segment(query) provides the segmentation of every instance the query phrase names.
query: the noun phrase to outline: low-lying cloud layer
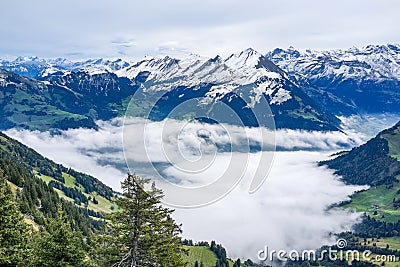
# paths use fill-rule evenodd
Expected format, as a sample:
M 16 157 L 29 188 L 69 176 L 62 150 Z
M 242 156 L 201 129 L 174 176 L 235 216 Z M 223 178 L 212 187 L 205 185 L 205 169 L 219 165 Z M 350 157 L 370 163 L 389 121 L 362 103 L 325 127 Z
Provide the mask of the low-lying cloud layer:
M 120 182 L 128 171 L 124 164 L 122 148 L 122 133 L 121 129 L 122 125 L 120 119 L 112 122 L 98 122 L 101 128 L 97 131 L 92 129 L 71 129 L 63 132 L 59 135 L 52 135 L 48 132 L 44 132 L 12 129 L 5 132 L 8 135 L 14 138 L 56 162 L 83 172 L 93 175 L 116 190 L 120 188 Z
M 277 152 L 270 174 L 260 190 L 253 194 L 248 194 L 249 179 L 244 179 L 242 183 L 223 199 L 209 206 L 196 209 L 177 209 L 174 216 L 178 221 L 183 223 L 184 236 L 196 240 L 216 240 L 228 248 L 230 257 L 247 257 L 256 259 L 258 251 L 266 245 L 272 250 L 312 249 L 324 244 L 334 243 L 335 238 L 329 234 L 350 230 L 358 218 L 358 214 L 338 209 L 327 210 L 328 206 L 346 199 L 355 190 L 361 189 L 358 187 L 345 185 L 328 170 L 322 167 L 317 167 L 315 161 L 323 159 L 327 156 L 318 152 Z
M 156 162 L 166 162 L 165 151 L 169 157 L 174 157 L 174 153 L 180 157 L 196 157 L 198 152 L 212 155 L 215 151 L 216 144 L 220 147 L 227 146 L 237 152 L 244 147 L 242 142 L 251 142 L 256 145 L 264 141 L 264 148 L 272 148 L 271 140 L 275 139 L 277 150 L 298 150 L 335 151 L 349 148 L 362 143 L 365 139 L 350 131 L 346 133 L 338 132 L 315 132 L 291 130 L 277 130 L 271 138 L 271 133 L 264 129 L 260 133 L 259 129 L 246 129 L 234 126 L 227 126 L 230 136 L 225 135 L 220 126 L 208 125 L 205 132 L 209 137 L 211 144 L 204 144 L 203 139 L 198 137 L 202 135 L 202 124 L 193 124 L 181 132 L 182 122 L 172 122 L 173 127 L 163 128 L 163 122 L 151 122 L 147 124 L 145 141 L 137 138 L 143 131 L 144 120 L 139 118 L 129 121 L 129 134 L 135 142 L 134 145 L 146 142 L 146 151 L 124 151 L 138 163 L 136 167 L 139 174 L 143 162 L 147 162 L 149 157 Z M 10 136 L 33 148 L 42 154 L 57 162 L 84 172 L 94 175 L 116 190 L 120 190 L 120 182 L 128 170 L 125 162 L 123 150 L 123 119 L 116 119 L 110 122 L 98 122 L 100 127 L 98 131 L 91 129 L 72 129 L 63 131 L 58 135 L 52 135 L 48 132 L 43 132 L 11 129 L 5 132 Z M 200 145 L 201 150 L 192 150 Z
M 172 165 L 167 165 L 169 159 L 162 155 L 167 150 L 177 164 L 183 160 L 196 161 L 196 157 L 214 157 L 215 166 L 222 166 L 232 158 L 227 157 L 226 150 L 233 149 L 232 155 L 238 160 L 245 154 L 241 145 L 246 139 L 244 132 L 251 143 L 258 144 L 265 140 L 267 151 L 250 153 L 246 170 L 239 184 L 227 195 L 219 201 L 210 205 L 195 209 L 177 209 L 174 215 L 177 221 L 183 223 L 184 237 L 196 240 L 215 240 L 222 243 L 228 250 L 231 257 L 246 257 L 255 259 L 257 251 L 268 245 L 270 249 L 299 249 L 316 248 L 323 244 L 334 242 L 334 237 L 329 234 L 349 230 L 360 215 L 337 209 L 326 210 L 329 205 L 347 199 L 349 195 L 361 188 L 343 184 L 330 170 L 317 166 L 316 161 L 325 159 L 334 151 L 360 144 L 364 140 L 356 135 L 337 132 L 328 133 L 287 130 L 279 130 L 275 132 L 276 145 L 283 150 L 274 153 L 274 159 L 270 172 L 261 188 L 253 194 L 249 194 L 249 187 L 255 171 L 259 165 L 257 155 L 264 153 L 273 153 L 269 151 L 271 136 L 258 134 L 257 129 L 246 129 L 230 126 L 224 128 L 214 125 L 195 124 L 183 127 L 180 122 L 172 122 L 174 126 L 165 130 L 164 135 L 160 134 L 163 129 L 163 122 L 148 122 L 145 140 L 136 140 L 132 144 L 146 143 L 147 155 L 135 150 L 126 153 L 132 153 L 137 169 L 133 169 L 136 173 L 146 175 L 148 170 L 145 164 L 147 156 L 162 165 L 162 171 L 171 179 L 185 186 L 210 182 L 220 175 L 221 168 L 209 168 L 207 172 L 201 172 L 191 175 L 180 172 Z M 122 149 L 122 120 L 115 120 L 111 122 L 101 122 L 99 131 L 88 129 L 75 129 L 64 131 L 58 136 L 45 132 L 10 130 L 6 133 L 55 161 L 93 175 L 117 190 L 127 170 Z M 136 119 L 129 122 L 131 128 L 129 136 L 133 141 L 143 129 L 143 119 Z M 160 150 L 161 143 L 165 149 Z M 226 137 L 226 131 L 231 135 Z M 181 157 L 173 154 L 180 153 Z

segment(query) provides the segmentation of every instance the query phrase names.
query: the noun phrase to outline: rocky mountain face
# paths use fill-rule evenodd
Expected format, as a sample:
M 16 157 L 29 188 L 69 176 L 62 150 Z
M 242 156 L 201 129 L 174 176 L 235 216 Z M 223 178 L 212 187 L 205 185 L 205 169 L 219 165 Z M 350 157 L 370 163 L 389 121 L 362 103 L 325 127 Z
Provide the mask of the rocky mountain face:
M 347 115 L 358 113 L 380 113 L 385 112 L 400 113 L 400 46 L 396 43 L 386 45 L 369 45 L 360 49 L 355 47 L 345 50 L 316 51 L 312 50 L 299 51 L 293 48 L 285 49 L 274 49 L 265 56 L 288 73 L 292 80 L 305 89 L 308 95 L 322 103 L 334 114 Z
M 360 49 L 321 51 L 286 49 L 276 49 L 265 56 L 252 49 L 248 49 L 224 59 L 219 56 L 208 58 L 192 55 L 182 59 L 178 59 L 167 56 L 160 58 L 147 57 L 137 62 L 101 59 L 73 62 L 63 59 L 18 58 L 13 61 L 0 61 L 0 67 L 12 72 L 3 71 L 0 86 L 5 93 L 15 87 L 29 95 L 39 93 L 20 84 L 36 84 L 36 87 L 54 88 L 48 92 L 50 99 L 54 92 L 64 91 L 65 96 L 57 98 L 67 106 L 57 106 L 62 111 L 71 112 L 90 120 L 107 119 L 123 115 L 133 94 L 138 98 L 131 101 L 137 116 L 145 116 L 151 106 L 150 118 L 159 120 L 169 116 L 180 118 L 215 118 L 220 122 L 251 126 L 266 125 L 256 119 L 264 116 L 267 122 L 272 115 L 278 128 L 317 130 L 338 130 L 341 122 L 336 116 L 363 113 L 399 112 L 400 102 L 399 80 L 400 76 L 400 49 L 398 45 L 385 45 L 381 46 L 370 46 Z M 8 76 L 14 76 L 19 78 L 18 86 L 7 82 Z M 7 109 L 3 111 L 3 118 L 16 117 Z M 232 111 L 239 120 L 227 115 L 223 105 Z M 20 103 L 17 96 L 17 103 L 32 108 L 31 101 Z M 264 100 L 268 103 L 270 111 L 264 109 L 261 104 Z M 18 125 L 18 123 L 6 123 L 2 128 Z M 71 101 L 79 104 L 67 108 Z M 44 128 L 51 128 L 53 123 L 47 123 Z M 255 116 L 255 112 L 263 113 L 263 116 Z M 7 105 L 3 96 L 3 106 Z M 178 111 L 174 108 L 183 107 Z

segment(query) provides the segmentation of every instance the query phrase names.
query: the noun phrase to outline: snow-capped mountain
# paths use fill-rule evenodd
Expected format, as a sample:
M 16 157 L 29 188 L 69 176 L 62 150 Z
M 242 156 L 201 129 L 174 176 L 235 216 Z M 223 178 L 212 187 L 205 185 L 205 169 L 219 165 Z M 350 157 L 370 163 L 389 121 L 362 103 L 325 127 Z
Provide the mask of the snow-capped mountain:
M 145 58 L 138 62 L 133 63 L 118 59 L 113 61 L 104 59 L 90 60 L 79 62 L 73 62 L 63 59 L 40 59 L 36 57 L 20 57 L 11 62 L 5 61 L 0 62 L 0 66 L 23 76 L 43 80 L 55 81 L 60 84 L 67 85 L 67 80 L 72 79 L 73 73 L 81 72 L 88 76 L 100 74 L 113 73 L 120 77 L 124 77 L 141 82 L 150 90 L 171 90 L 179 86 L 194 87 L 200 84 L 214 84 L 209 92 L 208 97 L 222 98 L 226 94 L 241 86 L 253 83 L 257 84 L 251 105 L 259 98 L 261 93 L 269 94 L 272 98 L 269 104 L 280 104 L 290 98 L 290 92 L 280 86 L 282 79 L 286 79 L 287 75 L 255 50 L 249 48 L 237 54 L 233 54 L 225 60 L 218 56 L 209 59 L 193 54 L 183 59 L 176 59 L 168 56 L 161 58 Z
M 210 59 L 195 55 L 191 55 L 183 59 L 176 59 L 168 56 L 161 58 L 147 58 L 135 63 L 126 62 L 120 59 L 114 61 L 101 59 L 78 62 L 73 62 L 63 59 L 40 59 L 36 57 L 24 58 L 19 58 L 11 62 L 1 62 L 0 66 L 21 75 L 42 80 L 52 81 L 64 85 L 68 85 L 68 80 L 73 79 L 74 73 L 81 72 L 80 79 L 90 78 L 88 76 L 113 73 L 120 77 L 124 77 L 141 82 L 150 90 L 171 90 L 179 86 L 193 87 L 202 84 L 215 84 L 207 95 L 211 98 L 221 98 L 226 94 L 241 86 L 253 83 L 257 83 L 257 87 L 254 91 L 253 103 L 259 98 L 261 93 L 266 93 L 272 96 L 271 104 L 280 104 L 290 98 L 290 93 L 279 85 L 281 79 L 287 78 L 286 74 L 253 49 L 247 49 L 237 54 L 233 54 L 225 60 L 218 56 Z M 273 98 L 274 90 L 271 89 L 276 89 L 277 97 Z
M 297 50 L 292 47 L 288 49 L 276 49 L 268 53 L 267 57 L 284 70 L 290 73 L 296 73 L 300 75 L 305 75 L 310 80 L 320 79 L 323 77 L 333 76 L 342 80 L 348 79 L 373 80 L 400 79 L 400 44 L 389 44 L 387 45 L 369 45 L 361 49 L 354 47 L 347 50 L 335 50 L 321 51 L 309 50 L 301 51 Z
M 56 72 L 68 74 L 66 73 L 82 71 L 92 75 L 109 72 L 113 73 L 130 66 L 130 63 L 121 59 L 112 60 L 106 59 L 92 59 L 84 61 L 78 61 L 74 62 L 63 58 L 49 59 L 44 59 L 36 57 L 19 57 L 12 61 L 0 60 L 0 67 L 16 73 L 23 76 L 36 79 L 45 77 Z
M 19 57 L 12 61 L 0 60 L 0 67 L 24 76 L 27 77 L 35 78 L 42 71 L 46 68 L 47 62 L 48 60 L 37 58 L 39 57 Z
M 341 114 L 363 112 L 400 112 L 400 93 L 398 89 L 400 85 L 400 44 L 389 44 L 387 45 L 369 45 L 360 49 L 355 47 L 345 50 L 316 51 L 312 50 L 299 51 L 293 48 L 286 49 L 276 49 L 268 53 L 267 57 L 290 75 L 292 79 L 305 88 L 310 87 L 306 91 L 310 96 L 322 102 L 335 114 Z
M 254 106 L 255 102 L 258 101 L 262 93 L 267 94 L 271 97 L 270 104 L 281 104 L 291 98 L 290 92 L 282 87 L 283 83 L 283 79 L 287 78 L 286 74 L 269 61 L 261 54 L 252 49 L 247 49 L 239 53 L 232 55 L 225 60 L 218 56 L 208 59 L 196 55 L 192 55 L 182 60 L 171 58 L 167 56 L 163 58 L 151 58 L 145 59 L 128 67 L 115 72 L 119 76 L 123 76 L 133 79 L 140 80 L 147 91 L 167 91 L 172 90 L 180 86 L 189 87 L 195 87 L 201 84 L 213 84 L 206 95 L 210 101 L 221 99 L 227 94 L 243 86 L 252 84 L 254 88 L 251 92 L 252 98 L 251 105 Z
M 204 118 L 215 114 L 223 103 L 239 114 L 245 125 L 256 126 L 250 110 L 258 107 L 262 97 L 270 104 L 277 128 L 309 129 L 318 130 L 336 130 L 339 124 L 339 120 L 314 101 L 300 88 L 288 79 L 288 75 L 264 56 L 256 51 L 250 48 L 224 59 L 219 56 L 210 59 L 195 55 L 190 55 L 183 59 L 178 59 L 167 56 L 160 58 L 153 58 L 147 57 L 137 62 L 129 62 L 121 60 L 91 60 L 76 62 L 61 59 L 49 60 L 43 60 L 36 58 L 21 58 L 11 62 L 1 61 L 0 66 L 25 76 L 32 77 L 40 81 L 70 89 L 75 92 L 90 100 L 99 118 L 103 118 L 101 114 L 105 106 L 111 107 L 115 101 L 118 108 L 130 101 L 125 100 L 138 90 L 145 98 L 138 102 L 136 110 L 141 110 L 153 101 L 158 100 L 154 119 L 162 119 L 175 107 L 188 100 L 196 98 L 201 99 L 194 105 L 181 111 L 180 117 L 187 117 L 187 113 L 197 116 L 201 113 Z M 225 122 L 232 123 L 228 117 Z M 111 113 L 107 112 L 108 118 Z M 221 120 L 225 119 L 222 115 Z
M 290 81 L 286 73 L 261 54 L 250 48 L 224 59 L 219 56 L 212 58 L 204 58 L 194 55 L 181 60 L 168 57 L 160 58 L 148 58 L 138 62 L 123 70 L 118 72 L 118 75 L 125 75 L 141 85 L 139 89 L 149 98 L 149 96 L 160 97 L 160 94 L 164 94 L 158 104 L 157 114 L 156 118 L 162 119 L 177 106 L 191 98 L 202 98 L 197 104 L 181 111 L 182 116 L 195 110 L 196 115 L 203 114 L 206 118 L 211 114 L 215 115 L 219 103 L 224 103 L 233 109 L 244 114 L 246 118 L 245 125 L 254 126 L 249 110 L 258 106 L 262 97 L 267 100 L 275 117 L 277 128 L 293 128 L 329 130 L 337 129 L 338 121 L 332 114 L 328 114 L 325 110 L 311 99 L 299 88 Z

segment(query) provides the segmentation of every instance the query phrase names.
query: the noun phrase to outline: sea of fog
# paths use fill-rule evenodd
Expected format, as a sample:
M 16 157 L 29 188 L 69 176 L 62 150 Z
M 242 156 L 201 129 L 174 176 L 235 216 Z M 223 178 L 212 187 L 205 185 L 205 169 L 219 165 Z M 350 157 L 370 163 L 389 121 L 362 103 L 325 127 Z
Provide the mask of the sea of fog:
M 176 208 L 174 216 L 177 221 L 183 224 L 183 236 L 197 241 L 208 241 L 215 240 L 227 248 L 230 258 L 242 257 L 256 259 L 258 251 L 267 245 L 271 249 L 297 250 L 316 248 L 324 244 L 332 244 L 335 240 L 334 233 L 349 230 L 360 218 L 360 214 L 340 209 L 327 209 L 330 205 L 348 199 L 351 194 L 363 187 L 345 185 L 331 170 L 318 166 L 317 162 L 329 158 L 332 153 L 359 145 L 381 130 L 395 124 L 395 118 L 367 118 L 353 117 L 343 119 L 345 132 L 315 132 L 288 130 L 276 130 L 273 137 L 278 151 L 274 152 L 270 150 L 272 144 L 268 144 L 266 151 L 252 151 L 248 154 L 240 145 L 245 139 L 254 144 L 267 143 L 271 139 L 267 132 L 257 136 L 257 131 L 235 127 L 220 129 L 214 125 L 195 124 L 187 126 L 175 121 L 167 132 L 163 122 L 144 122 L 142 118 L 129 120 L 129 137 L 132 147 L 127 147 L 123 140 L 127 135 L 122 118 L 107 122 L 99 121 L 100 130 L 84 129 L 71 129 L 56 135 L 44 132 L 10 129 L 6 134 L 31 147 L 47 157 L 66 166 L 95 176 L 117 191 L 120 189 L 120 182 L 130 170 L 142 175 L 152 175 L 145 163 L 146 157 L 158 163 L 162 173 L 178 184 L 195 186 L 208 183 L 220 175 L 221 170 L 227 161 L 237 160 L 237 166 L 243 155 L 251 154 L 239 182 L 230 193 L 213 203 L 197 208 Z M 178 165 L 185 161 L 194 162 L 200 157 L 213 158 L 206 172 L 197 172 L 194 176 L 177 170 L 168 161 Z M 249 194 L 249 188 L 253 175 L 260 163 L 254 157 L 269 153 L 265 181 L 255 193 Z M 124 155 L 124 148 L 126 156 L 130 152 L 130 164 L 128 169 Z M 140 137 L 143 133 L 143 124 L 147 124 L 144 139 Z M 139 147 L 144 143 L 146 147 L 145 156 Z M 134 153 L 134 147 L 138 148 L 138 153 Z M 232 150 L 228 157 L 227 150 Z M 230 133 L 227 138 L 225 130 Z

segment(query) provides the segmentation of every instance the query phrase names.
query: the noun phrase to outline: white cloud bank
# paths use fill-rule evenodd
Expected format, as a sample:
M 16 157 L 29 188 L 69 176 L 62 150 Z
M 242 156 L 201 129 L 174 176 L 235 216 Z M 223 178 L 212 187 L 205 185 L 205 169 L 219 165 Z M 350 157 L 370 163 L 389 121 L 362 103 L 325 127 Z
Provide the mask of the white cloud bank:
M 71 167 L 79 171 L 93 175 L 108 185 L 115 189 L 119 189 L 121 180 L 125 175 L 128 169 L 115 168 L 124 164 L 122 149 L 121 151 L 122 135 L 120 121 L 115 121 L 112 123 L 104 123 L 100 122 L 100 130 L 86 129 L 71 129 L 67 131 L 63 131 L 60 135 L 52 135 L 48 132 L 31 131 L 23 130 L 22 131 L 13 129 L 6 131 L 5 133 L 54 161 L 62 164 L 67 167 Z
M 125 163 L 122 147 L 123 123 L 121 119 L 117 119 L 110 122 L 98 122 L 101 128 L 97 131 L 92 129 L 72 129 L 62 132 L 58 135 L 52 135 L 48 132 L 43 132 L 11 129 L 5 132 L 10 136 L 33 148 L 42 154 L 57 162 L 80 171 L 88 173 L 97 177 L 115 189 L 119 190 L 121 181 L 128 170 Z M 154 161 L 166 162 L 163 152 L 167 151 L 170 158 L 183 152 L 185 157 L 196 156 L 197 151 L 193 149 L 200 145 L 203 153 L 207 148 L 210 155 L 216 151 L 215 144 L 222 145 L 233 143 L 233 148 L 240 149 L 240 144 L 249 140 L 255 143 L 263 141 L 270 144 L 269 138 L 272 134 L 264 129 L 261 135 L 258 129 L 245 129 L 234 126 L 228 126 L 229 136 L 225 135 L 221 127 L 212 125 L 207 127 L 207 132 L 210 136 L 211 143 L 206 146 L 202 144 L 203 140 L 193 133 L 202 129 L 200 124 L 193 124 L 184 131 L 179 131 L 182 126 L 182 122 L 173 122 L 173 127 L 163 128 L 163 122 L 153 122 L 147 125 L 146 151 L 132 151 L 130 157 L 139 163 L 147 161 L 146 153 Z M 349 134 L 338 132 L 316 132 L 289 130 L 277 130 L 274 137 L 278 148 L 290 150 L 294 149 L 301 150 L 336 151 L 363 143 L 364 139 L 359 137 L 354 133 Z M 137 144 L 143 144 L 143 140 L 136 138 L 143 130 L 144 119 L 136 119 L 130 122 L 130 134 L 135 141 L 133 147 L 141 147 Z M 161 134 L 165 134 L 162 147 Z
M 352 225 L 357 221 L 360 215 L 337 209 L 326 210 L 327 206 L 344 200 L 355 190 L 361 189 L 358 187 L 345 185 L 327 169 L 316 167 L 315 161 L 325 158 L 323 154 L 316 152 L 277 152 L 270 174 L 260 190 L 253 194 L 248 194 L 247 188 L 249 180 L 245 180 L 227 196 L 218 202 L 206 207 L 195 209 L 177 209 L 173 215 L 178 221 L 183 223 L 184 236 L 198 241 L 203 240 L 215 240 L 222 243 L 227 249 L 230 257 L 245 257 L 257 259 L 257 252 L 267 244 L 270 250 L 314 249 L 324 244 L 334 244 L 335 238 L 329 234 L 350 230 Z
M 280 130 L 276 132 L 276 144 L 287 149 L 300 148 L 308 150 L 312 148 L 320 151 L 286 151 L 276 152 L 270 173 L 265 182 L 255 194 L 248 194 L 249 185 L 252 179 L 252 174 L 259 164 L 251 158 L 257 154 L 252 154 L 248 163 L 248 168 L 238 186 L 229 194 L 214 204 L 195 209 L 177 209 L 174 215 L 177 221 L 183 223 L 184 237 L 196 240 L 215 240 L 222 243 L 228 250 L 230 257 L 243 257 L 255 259 L 257 251 L 268 245 L 270 249 L 300 249 L 315 248 L 327 243 L 334 243 L 334 238 L 329 234 L 349 230 L 357 220 L 359 215 L 338 209 L 326 210 L 329 205 L 344 200 L 359 187 L 345 185 L 329 170 L 317 166 L 316 161 L 326 159 L 330 153 L 345 146 L 357 144 L 363 140 L 338 132 L 323 133 L 302 131 Z M 112 122 L 101 122 L 100 130 L 78 129 L 64 131 L 59 135 L 38 132 L 9 130 L 7 134 L 32 147 L 44 155 L 58 162 L 95 176 L 115 189 L 119 189 L 119 182 L 124 178 L 126 170 L 122 150 L 122 129 L 120 119 Z M 197 154 L 196 150 L 192 150 L 200 145 L 199 135 L 189 134 L 200 125 L 192 125 L 189 131 L 180 136 L 182 143 L 179 147 L 176 134 L 180 128 L 172 127 L 168 133 L 169 141 L 165 146 L 171 146 L 171 151 L 184 150 L 183 154 L 190 157 Z M 227 139 L 215 125 L 200 131 L 202 138 L 205 134 L 212 140 L 211 144 L 226 143 Z M 162 122 L 152 122 L 150 126 L 152 136 L 149 150 L 154 157 L 161 152 L 157 149 L 157 133 L 162 127 Z M 218 174 L 219 168 L 209 168 L 209 172 L 198 173 L 191 183 L 203 182 Z M 181 182 L 190 177 L 176 171 L 172 166 L 166 166 L 163 171 Z M 230 139 L 240 143 L 243 139 L 238 129 L 232 127 L 233 134 Z M 222 154 L 217 156 L 216 160 L 221 167 L 226 159 Z M 143 120 L 138 119 L 129 125 L 136 126 L 143 124 Z M 214 150 L 208 146 L 203 146 L 211 155 Z M 137 166 L 139 175 L 141 165 L 139 156 Z M 257 140 L 257 135 L 252 135 L 250 130 L 250 137 Z M 164 162 L 165 158 L 159 156 L 158 161 Z

